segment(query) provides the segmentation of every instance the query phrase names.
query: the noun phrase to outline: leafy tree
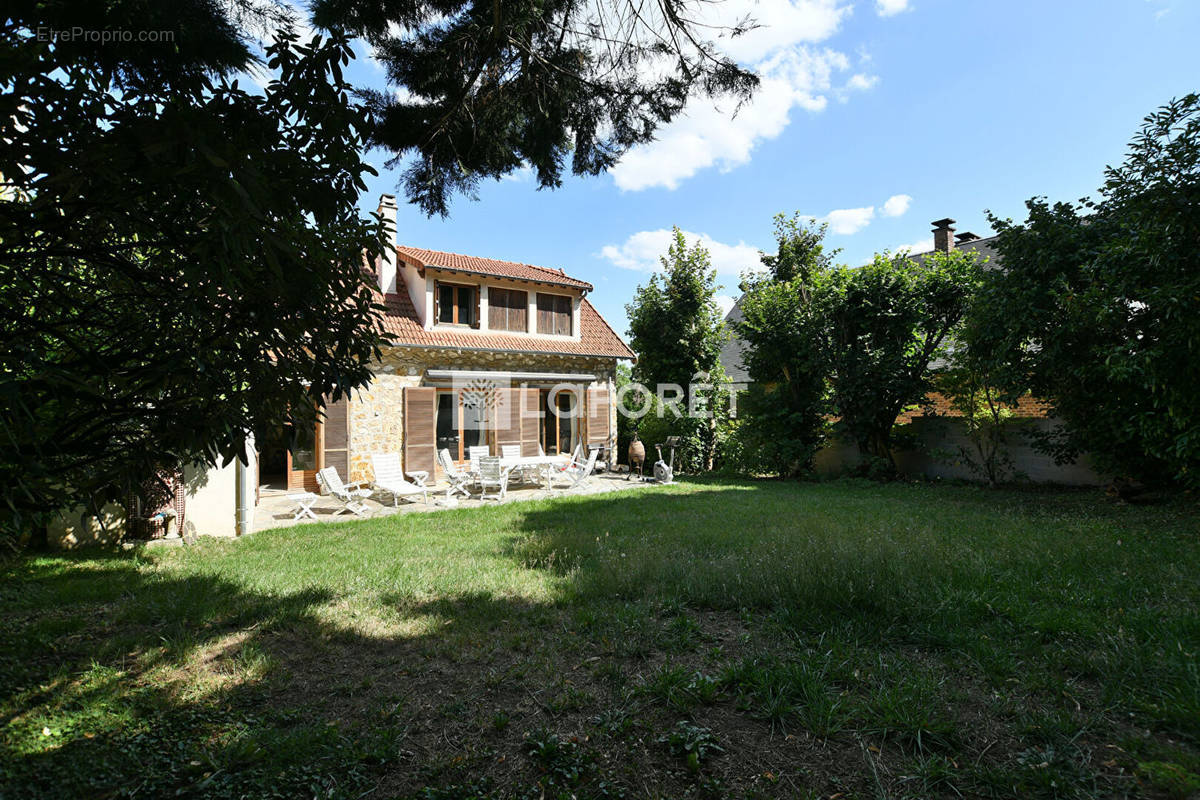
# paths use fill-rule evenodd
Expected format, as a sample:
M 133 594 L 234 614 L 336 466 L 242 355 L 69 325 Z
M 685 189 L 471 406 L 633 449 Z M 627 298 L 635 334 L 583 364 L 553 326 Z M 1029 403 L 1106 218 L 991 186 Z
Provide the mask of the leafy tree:
M 1195 244 L 1200 240 L 1200 96 L 1193 94 L 1171 102 L 1146 118 L 1121 166 L 1107 168 L 1098 200 L 1069 204 L 1030 199 L 1024 224 L 992 218 L 1004 271 L 991 272 L 983 287 L 973 347 L 984 357 L 1004 364 L 1011 384 L 1028 384 L 1037 397 L 1046 398 L 1063 427 L 1039 443 L 1062 463 L 1089 451 L 1101 468 L 1118 475 L 1147 479 L 1174 478 L 1193 485 L 1200 483 L 1200 411 L 1195 399 L 1200 390 L 1200 252 Z
M 157 472 L 197 460 L 210 464 L 242 454 L 247 432 L 292 417 L 311 424 L 318 402 L 367 383 L 379 343 L 373 295 L 363 270 L 364 251 L 379 252 L 381 226 L 361 218 L 355 206 L 369 168 L 359 156 L 366 119 L 341 75 L 352 49 L 343 35 L 301 46 L 294 34 L 284 33 L 266 52 L 280 78 L 261 95 L 246 93 L 220 73 L 248 56 L 210 3 L 182 3 L 196 21 L 197 43 L 189 29 L 179 29 L 175 53 L 139 53 L 137 48 L 38 41 L 32 29 L 43 17 L 9 18 L 1 31 L 7 56 L 0 112 L 8 121 L 0 162 L 4 185 L 0 208 L 0 529 L 11 535 L 34 530 L 46 509 L 124 498 Z M 157 10 L 138 20 L 143 3 L 107 4 L 102 27 L 170 26 Z
M 944 353 L 944 344 L 963 318 L 981 272 L 974 254 L 961 251 L 928 254 L 919 263 L 904 256 L 877 255 L 872 263 L 856 269 L 842 267 L 831 271 L 816 300 L 824 319 L 829 376 L 833 402 L 842 427 L 856 443 L 861 454 L 880 460 L 893 470 L 892 437 L 896 420 L 906 408 L 922 403 L 931 388 L 930 364 Z
M 742 402 L 737 438 L 740 460 L 749 471 L 767 471 L 785 478 L 810 471 L 813 459 L 826 437 L 826 361 L 823 349 L 823 319 L 813 302 L 813 292 L 826 278 L 837 251 L 827 252 L 823 244 L 826 226 L 807 223 L 799 216 L 775 218 L 776 253 L 761 256 L 768 272 L 745 276 L 740 303 L 742 319 L 733 325 L 743 345 L 743 361 L 752 383 Z
M 988 372 L 979 365 L 958 357 L 957 351 L 952 357 L 952 365 L 938 376 L 936 383 L 937 389 L 950 400 L 951 405 L 961 416 L 969 446 L 959 446 L 958 458 L 969 470 L 985 479 L 992 488 L 1015 475 L 1015 468 L 1008 448 L 1012 424 L 1016 414 L 1015 401 L 1008 399 L 1006 391 L 989 378 Z
M 367 40 L 385 65 L 392 92 L 365 91 L 375 122 L 370 142 L 394 153 L 397 163 L 412 156 L 405 178 L 406 193 L 428 213 L 445 213 L 454 192 L 472 193 L 482 179 L 499 177 L 525 164 L 532 167 L 542 188 L 558 187 L 566 161 L 575 175 L 597 175 L 612 166 L 629 147 L 652 139 L 658 125 L 677 116 L 691 94 L 731 94 L 744 100 L 757 84 L 757 77 L 718 52 L 707 37 L 717 32 L 734 37 L 752 27 L 747 19 L 722 28 L 707 13 L 712 4 L 680 0 L 662 0 L 648 4 L 618 0 L 443 0 L 434 4 L 412 0 L 313 0 L 313 20 L 318 26 L 343 27 Z
M 625 306 L 629 321 L 630 346 L 638 356 L 632 377 L 655 393 L 660 385 L 676 384 L 685 391 L 679 402 L 682 417 L 676 418 L 669 409 L 672 421 L 667 425 L 672 432 L 686 438 L 680 458 L 686 469 L 711 469 L 716 436 L 714 419 L 693 419 L 686 414 L 691 405 L 705 403 L 714 416 L 719 415 L 722 394 L 718 388 L 725 382 L 718 355 L 727 335 L 720 310 L 714 300 L 718 287 L 708 251 L 698 242 L 689 248 L 683 233 L 675 227 L 673 241 L 666 255 L 660 258 L 662 273 L 652 275 L 648 283 L 638 287 L 634 300 Z M 698 375 L 715 387 L 702 396 L 690 388 Z

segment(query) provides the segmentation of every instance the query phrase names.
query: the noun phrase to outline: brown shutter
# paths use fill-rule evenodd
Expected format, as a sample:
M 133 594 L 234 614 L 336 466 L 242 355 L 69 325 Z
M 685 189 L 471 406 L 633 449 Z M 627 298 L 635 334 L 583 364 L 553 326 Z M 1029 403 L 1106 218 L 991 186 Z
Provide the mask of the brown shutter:
M 500 447 L 506 445 L 521 445 L 521 389 L 499 388 L 495 390 L 496 399 L 493 422 L 496 446 L 496 455 L 502 454 Z
M 324 432 L 323 453 L 323 466 L 336 468 L 338 475 L 345 481 L 349 481 L 349 398 L 344 394 L 340 399 L 325 406 L 323 428 Z
M 472 328 L 473 327 L 477 329 L 481 327 L 481 301 L 482 287 L 478 286 L 469 291 L 473 291 L 476 297 L 476 304 Z
M 607 445 L 610 435 L 610 419 L 609 394 L 607 385 L 593 385 L 587 389 L 587 440 L 590 445 Z
M 491 288 L 489 291 L 489 329 L 496 330 L 507 330 L 507 315 L 506 290 Z
M 528 293 L 511 290 L 510 295 L 511 302 L 509 313 L 509 321 L 510 325 L 508 330 L 524 332 L 528 331 Z
M 431 387 L 411 387 L 404 389 L 404 400 L 403 404 L 404 418 L 403 450 L 405 471 L 424 470 L 432 476 L 435 472 L 436 450 L 436 389 Z
M 540 391 L 536 388 L 524 388 L 517 390 L 521 398 L 520 417 L 522 455 L 528 457 L 537 456 L 540 442 L 541 422 L 539 414 L 540 408 Z

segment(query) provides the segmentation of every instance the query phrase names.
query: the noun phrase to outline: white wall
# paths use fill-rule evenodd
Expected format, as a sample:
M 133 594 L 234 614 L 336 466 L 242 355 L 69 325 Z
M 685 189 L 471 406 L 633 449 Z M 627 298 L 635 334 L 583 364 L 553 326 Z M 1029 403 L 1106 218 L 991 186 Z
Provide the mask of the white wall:
M 199 535 L 222 536 L 236 536 L 237 462 L 232 461 L 226 465 L 209 469 L 194 467 L 185 468 L 184 474 L 186 490 L 185 526 Z
M 896 456 L 897 467 L 903 474 L 938 479 L 982 480 L 981 476 L 969 469 L 959 458 L 959 447 L 972 448 L 961 419 L 921 417 L 912 423 L 911 430 L 918 438 L 922 449 L 914 451 L 897 451 Z M 1047 419 L 1014 421 L 1008 452 L 1019 479 L 1033 482 L 1084 486 L 1105 484 L 1110 479 L 1096 471 L 1086 455 L 1074 464 L 1056 465 L 1052 458 L 1034 450 L 1027 438 L 1017 433 L 1021 426 L 1030 426 L 1045 430 L 1054 424 Z M 820 475 L 831 476 L 853 468 L 861 459 L 855 445 L 840 438 L 828 444 L 815 458 L 815 470 Z

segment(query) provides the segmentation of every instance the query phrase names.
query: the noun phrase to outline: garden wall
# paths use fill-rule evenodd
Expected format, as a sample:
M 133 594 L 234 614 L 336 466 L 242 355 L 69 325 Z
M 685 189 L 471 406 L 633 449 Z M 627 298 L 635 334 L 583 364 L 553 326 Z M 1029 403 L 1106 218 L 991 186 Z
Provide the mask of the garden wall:
M 979 481 L 982 477 L 965 465 L 958 448 L 972 448 L 962 418 L 925 416 L 914 419 L 907 429 L 916 439 L 919 447 L 896 452 L 897 465 L 903 475 L 933 479 L 955 479 Z M 1039 483 L 1049 483 L 1069 485 L 1102 485 L 1108 483 L 1109 478 L 1097 472 L 1085 454 L 1076 464 L 1056 465 L 1052 458 L 1034 450 L 1028 439 L 1020 431 L 1034 428 L 1046 430 L 1055 424 L 1048 419 L 1026 419 L 1012 424 L 1008 454 L 1017 473 L 1016 479 Z M 831 477 L 854 468 L 861 460 L 855 444 L 838 438 L 821 451 L 816 458 L 815 467 L 818 476 Z

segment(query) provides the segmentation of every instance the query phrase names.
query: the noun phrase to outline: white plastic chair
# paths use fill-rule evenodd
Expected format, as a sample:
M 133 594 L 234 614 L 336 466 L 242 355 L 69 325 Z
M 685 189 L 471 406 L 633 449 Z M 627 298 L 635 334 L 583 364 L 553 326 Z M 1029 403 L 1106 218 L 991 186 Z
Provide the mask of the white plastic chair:
M 598 450 L 592 450 L 586 462 L 580 462 L 574 461 L 563 471 L 562 475 L 571 481 L 568 491 L 583 487 L 590 478 L 594 470 L 598 454 Z
M 411 482 L 405 478 L 402 468 L 399 454 L 393 453 L 385 454 L 372 454 L 371 459 L 374 472 L 373 486 L 378 490 L 392 494 L 394 507 L 398 506 L 398 500 L 400 496 L 412 497 L 419 494 L 423 497 L 423 502 L 428 504 L 428 490 L 424 487 Z
M 478 481 L 480 488 L 480 501 L 489 499 L 488 494 L 488 488 L 494 488 L 496 493 L 491 499 L 500 500 L 505 497 L 507 486 L 508 474 L 501 466 L 501 458 L 494 456 L 484 456 L 479 459 L 480 469 Z
M 470 496 L 468 486 L 471 481 L 471 476 L 459 468 L 454 462 L 449 450 L 444 448 L 438 452 L 438 460 L 446 477 L 448 484 L 445 498 L 449 499 L 455 494 L 461 494 L 466 497 Z
M 364 501 L 371 496 L 372 490 L 359 488 L 363 485 L 360 481 L 347 485 L 343 483 L 335 467 L 327 467 L 317 472 L 317 479 L 323 490 L 341 502 L 343 506 L 335 512 L 333 516 L 349 512 L 361 517 L 366 515 L 368 509 Z

